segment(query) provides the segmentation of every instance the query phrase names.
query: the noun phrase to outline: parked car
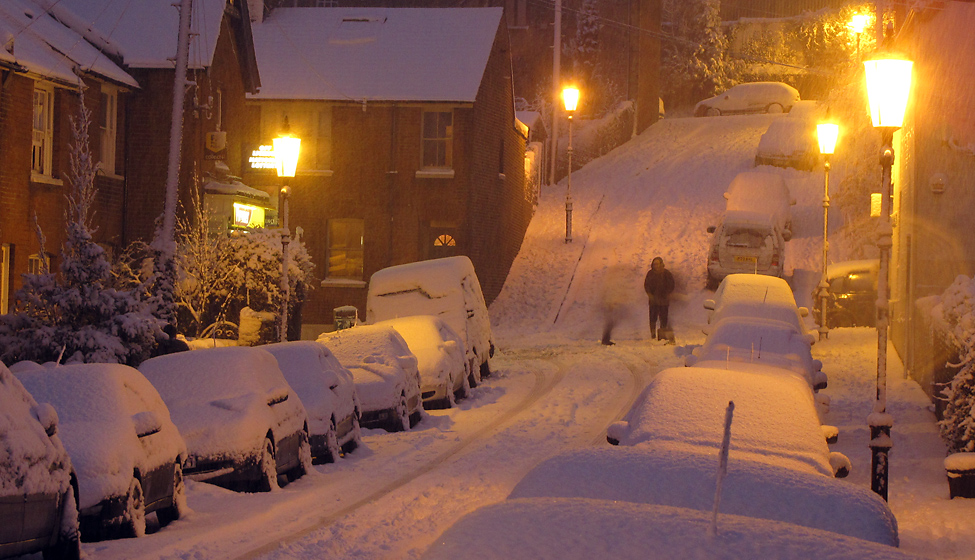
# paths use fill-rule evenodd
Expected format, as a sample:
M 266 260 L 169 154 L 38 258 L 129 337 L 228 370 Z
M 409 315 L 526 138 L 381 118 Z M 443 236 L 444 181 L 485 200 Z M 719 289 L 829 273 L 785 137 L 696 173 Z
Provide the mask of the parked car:
M 827 388 L 827 377 L 822 371 L 822 362 L 812 357 L 809 336 L 798 332 L 792 325 L 779 321 L 762 318 L 729 316 L 714 325 L 704 344 L 685 357 L 685 366 L 692 366 L 754 371 L 758 368 L 771 372 L 781 371 L 787 374 L 799 376 L 806 380 L 812 390 L 816 391 Z
M 183 470 L 187 476 L 237 490 L 268 491 L 277 486 L 277 477 L 283 475 L 293 481 L 312 467 L 306 412 L 298 396 L 287 383 L 273 355 L 262 349 L 250 347 L 226 347 L 198 350 L 160 356 L 144 361 L 139 368 L 156 388 L 169 409 L 173 420 L 185 439 L 189 450 Z
M 317 340 L 328 347 L 345 367 L 352 373 L 361 405 L 361 426 L 368 428 L 382 428 L 388 431 L 406 431 L 420 421 L 422 412 L 421 383 L 416 358 L 403 338 L 396 330 L 388 326 L 360 325 L 352 328 L 322 334 Z
M 373 323 L 395 318 L 416 315 L 433 315 L 442 319 L 460 336 L 464 343 L 466 359 L 475 375 L 473 386 L 480 382 L 481 377 L 490 375 L 489 357 L 493 356 L 494 348 L 488 312 L 473 265 L 467 256 L 457 256 L 430 260 L 389 267 L 373 274 L 370 280 L 367 298 L 367 321 Z
M 820 155 L 816 128 L 820 115 L 817 102 L 805 100 L 796 103 L 788 114 L 772 121 L 760 139 L 755 158 L 755 166 L 766 165 L 796 168 L 802 170 L 811 170 L 818 164 Z
M 186 509 L 182 468 L 187 455 L 187 448 L 162 399 L 147 379 L 136 369 L 121 364 L 81 364 L 18 367 L 15 374 L 33 396 L 54 406 L 60 419 L 59 433 L 70 456 L 78 479 L 81 536 L 84 541 L 143 536 L 146 529 L 146 515 L 155 511 L 160 524 L 164 526 L 180 517 Z
M 739 211 L 730 211 L 725 213 L 722 222 L 717 226 L 709 226 L 707 231 L 713 235 L 710 240 L 707 267 L 707 289 L 715 289 L 720 281 L 728 275 L 735 273 L 745 273 L 760 274 L 779 277 L 783 274 L 785 258 L 785 241 L 772 216 L 766 213 Z
M 447 408 L 455 406 L 457 400 L 468 397 L 472 386 L 476 385 L 475 371 L 471 370 L 465 358 L 463 340 L 441 319 L 427 314 L 386 320 L 375 324 L 394 328 L 404 339 L 417 359 L 424 408 L 436 406 Z
M 792 289 L 784 279 L 759 274 L 731 274 L 724 278 L 715 291 L 713 299 L 704 300 L 703 305 L 708 312 L 707 323 L 703 330 L 705 334 L 710 333 L 713 325 L 728 317 L 746 318 L 751 317 L 779 321 L 789 325 L 801 334 L 805 334 L 810 345 L 815 344 L 817 338 L 806 326 L 804 319 L 809 313 L 806 307 L 797 307 Z
M 806 381 L 798 376 L 773 374 L 760 370 L 731 372 L 717 368 L 692 367 L 666 369 L 657 374 L 622 420 L 611 425 L 607 432 L 608 441 L 623 446 L 640 446 L 669 445 L 684 449 L 719 450 L 722 443 L 725 412 L 730 401 L 734 401 L 733 441 L 734 453 L 738 458 L 819 475 L 845 477 L 850 471 L 849 459 L 837 452 L 830 452 L 819 420 L 813 395 Z
M 714 116 L 749 113 L 780 113 L 790 111 L 794 104 L 800 100 L 799 92 L 794 88 L 786 84 L 778 82 L 751 82 L 737 85 L 716 96 L 700 101 L 695 108 L 694 116 Z
M 638 447 L 604 447 L 575 449 L 557 454 L 533 468 L 513 489 L 507 499 L 546 498 L 580 498 L 687 508 L 710 513 L 714 505 L 717 458 L 711 450 L 661 443 L 657 445 Z M 849 484 L 820 474 L 799 472 L 782 466 L 757 462 L 735 456 L 735 435 L 738 424 L 732 422 L 731 454 L 721 494 L 721 515 L 733 515 L 784 522 L 874 542 L 893 547 L 899 544 L 896 519 L 884 500 L 865 486 Z
M 732 181 L 724 194 L 726 201 L 726 212 L 756 212 L 770 215 L 776 227 L 781 234 L 784 241 L 790 241 L 792 234 L 791 230 L 792 224 L 791 209 L 796 203 L 796 199 L 792 196 L 784 179 L 781 175 L 775 173 L 759 171 L 746 171 L 738 174 Z
M 827 324 L 828 328 L 847 327 L 874 327 L 876 323 L 876 306 L 879 263 L 878 258 L 834 263 L 827 267 L 827 277 L 829 296 L 827 302 Z M 814 317 L 818 325 L 821 321 L 821 300 L 817 288 L 812 295 L 814 303 Z
M 0 362 L 0 468 L 0 559 L 42 551 L 44 558 L 75 560 L 80 558 L 79 532 L 77 503 L 78 495 L 77 483 L 68 454 L 58 435 L 58 414 L 49 403 L 38 404 L 9 369 Z
M 315 341 L 294 341 L 261 346 L 275 357 L 286 380 L 302 401 L 308 415 L 311 452 L 314 463 L 330 463 L 338 459 L 341 453 L 353 451 L 361 442 L 360 419 L 361 410 L 352 374 L 344 367 L 327 347 Z

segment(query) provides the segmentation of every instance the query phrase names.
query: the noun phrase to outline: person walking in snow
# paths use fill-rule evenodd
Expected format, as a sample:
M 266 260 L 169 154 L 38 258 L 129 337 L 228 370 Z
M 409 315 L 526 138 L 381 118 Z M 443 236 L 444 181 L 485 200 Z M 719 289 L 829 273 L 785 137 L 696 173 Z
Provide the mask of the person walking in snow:
M 670 271 L 666 269 L 662 258 L 658 256 L 651 261 L 651 267 L 646 276 L 644 284 L 644 288 L 649 298 L 649 315 L 651 339 L 658 339 L 662 340 L 671 338 L 668 320 L 669 306 L 669 298 L 675 287 L 674 278 Z M 659 329 L 656 327 L 659 318 Z

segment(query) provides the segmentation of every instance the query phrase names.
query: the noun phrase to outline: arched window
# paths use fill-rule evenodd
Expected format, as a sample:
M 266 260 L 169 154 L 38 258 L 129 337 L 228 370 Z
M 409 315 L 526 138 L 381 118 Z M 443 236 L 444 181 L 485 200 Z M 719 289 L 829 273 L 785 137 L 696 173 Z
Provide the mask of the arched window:
M 434 244 L 435 247 L 455 247 L 456 243 L 455 239 L 449 234 L 441 234 L 435 239 Z

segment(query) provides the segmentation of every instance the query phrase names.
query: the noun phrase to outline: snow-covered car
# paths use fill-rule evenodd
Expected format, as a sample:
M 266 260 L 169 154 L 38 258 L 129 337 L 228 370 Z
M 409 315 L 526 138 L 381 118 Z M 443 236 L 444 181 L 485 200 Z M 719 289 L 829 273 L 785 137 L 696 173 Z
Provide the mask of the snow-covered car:
M 360 325 L 350 328 L 323 334 L 317 340 L 332 351 L 342 365 L 352 373 L 361 406 L 360 424 L 367 428 L 382 428 L 388 431 L 407 431 L 420 420 L 423 408 L 420 388 L 421 384 L 416 358 L 403 338 L 396 330 L 388 326 Z
M 796 103 L 788 115 L 773 120 L 760 138 L 755 158 L 755 166 L 768 165 L 782 167 L 791 167 L 803 170 L 812 170 L 818 163 L 820 155 L 816 127 L 819 115 L 817 102 L 805 100 Z
M 807 381 L 812 390 L 816 391 L 826 388 L 827 379 L 822 370 L 822 361 L 812 358 L 809 337 L 796 331 L 793 326 L 779 321 L 750 317 L 738 317 L 730 316 L 714 324 L 704 344 L 685 357 L 685 366 L 720 368 L 750 371 L 756 368 L 763 368 L 770 372 L 781 370 L 788 374 L 798 375 Z
M 711 326 L 729 317 L 744 318 L 750 317 L 783 322 L 793 327 L 798 333 L 807 335 L 809 344 L 814 344 L 817 339 L 807 328 L 803 318 L 808 315 L 808 308 L 797 306 L 791 287 L 784 279 L 771 276 L 754 274 L 731 274 L 724 278 L 716 289 L 713 299 L 705 300 L 703 306 L 708 312 L 708 325 L 703 329 L 706 335 L 711 332 Z
M 860 260 L 839 262 L 827 266 L 827 278 L 829 295 L 827 301 L 827 327 L 832 328 L 843 327 L 876 326 L 876 308 L 879 259 Z M 821 298 L 817 287 L 812 294 L 814 305 L 814 318 L 818 325 L 821 321 Z
M 69 456 L 58 435 L 58 414 L 49 403 L 38 404 L 8 368 L 0 362 L 0 557 L 4 558 L 42 551 L 44 558 L 78 559 L 80 555 L 76 481 Z
M 698 117 L 753 113 L 776 113 L 789 112 L 795 103 L 800 100 L 800 94 L 794 87 L 778 82 L 752 82 L 737 85 L 716 96 L 701 101 L 696 105 L 694 113 Z
M 456 400 L 469 396 L 472 386 L 476 384 L 474 371 L 470 371 L 465 359 L 463 342 L 456 333 L 441 319 L 427 314 L 386 320 L 375 324 L 394 328 L 404 339 L 417 359 L 424 408 L 439 406 L 450 409 L 456 404 Z
M 676 448 L 662 441 L 659 445 L 643 447 L 607 447 L 579 449 L 563 452 L 537 465 L 515 487 L 507 499 L 538 498 L 583 498 L 687 508 L 711 513 L 715 496 L 715 480 L 718 464 L 716 454 L 706 449 Z M 893 546 L 899 545 L 897 522 L 885 501 L 867 487 L 850 484 L 817 474 L 800 473 L 788 468 L 759 463 L 735 456 L 735 423 L 733 423 L 730 455 L 721 495 L 721 513 L 785 522 Z
M 480 508 L 464 516 L 433 541 L 421 557 L 425 560 L 505 560 L 513 558 L 538 558 L 568 560 L 586 560 L 606 558 L 617 560 L 645 560 L 649 558 L 691 558 L 699 560 L 723 560 L 746 559 L 785 560 L 804 558 L 839 560 L 921 560 L 915 556 L 890 546 L 789 523 L 727 514 L 718 515 L 715 536 L 708 537 L 712 513 L 687 508 L 580 498 L 525 498 L 508 500 Z M 713 492 L 713 478 L 706 486 Z
M 275 357 L 287 382 L 300 398 L 308 414 L 310 440 L 313 463 L 335 462 L 342 452 L 352 452 L 361 442 L 359 415 L 361 410 L 352 375 L 338 360 L 326 346 L 314 341 L 294 341 L 261 346 Z
M 790 241 L 792 224 L 791 207 L 796 204 L 796 199 L 791 194 L 783 177 L 775 173 L 756 171 L 747 171 L 738 174 L 732 181 L 724 194 L 726 201 L 726 212 L 754 212 L 767 214 L 771 216 L 776 227 L 781 234 L 784 241 Z
M 466 359 L 475 373 L 474 386 L 485 376 L 490 374 L 489 358 L 493 356 L 494 348 L 488 312 L 472 262 L 465 255 L 410 263 L 386 268 L 373 274 L 370 280 L 367 298 L 367 322 L 374 323 L 395 318 L 416 315 L 432 315 L 443 319 L 464 341 Z
M 735 403 L 732 429 L 734 455 L 739 458 L 807 473 L 843 477 L 850 473 L 849 459 L 837 452 L 830 452 L 819 419 L 813 395 L 806 381 L 798 376 L 769 373 L 757 367 L 752 371 L 730 371 L 719 368 L 692 367 L 666 369 L 657 374 L 622 420 L 611 425 L 607 432 L 607 440 L 622 446 L 649 446 L 665 444 L 679 450 L 702 449 L 714 452 L 721 448 L 726 408 L 731 400 Z
M 730 211 L 725 213 L 721 223 L 717 226 L 710 226 L 707 231 L 712 234 L 709 244 L 706 285 L 708 289 L 715 289 L 720 281 L 729 274 L 740 273 L 760 274 L 779 277 L 783 274 L 785 259 L 785 240 L 773 217 L 767 213 L 744 211 Z
M 182 468 L 187 454 L 187 448 L 162 399 L 149 381 L 136 369 L 120 364 L 34 365 L 30 367 L 15 367 L 15 374 L 33 396 L 54 406 L 60 419 L 59 434 L 71 458 L 78 480 L 81 535 L 84 541 L 141 536 L 145 534 L 147 514 L 155 512 L 160 524 L 165 525 L 179 518 L 186 508 Z
M 248 347 L 226 347 L 183 352 L 155 357 L 144 362 L 138 367 L 156 388 L 169 409 L 173 420 L 185 439 L 188 449 L 184 472 L 195 480 L 202 480 L 230 488 L 251 491 L 268 491 L 276 487 L 279 474 L 293 481 L 312 467 L 306 412 L 298 396 L 287 383 L 273 355 L 263 349 Z

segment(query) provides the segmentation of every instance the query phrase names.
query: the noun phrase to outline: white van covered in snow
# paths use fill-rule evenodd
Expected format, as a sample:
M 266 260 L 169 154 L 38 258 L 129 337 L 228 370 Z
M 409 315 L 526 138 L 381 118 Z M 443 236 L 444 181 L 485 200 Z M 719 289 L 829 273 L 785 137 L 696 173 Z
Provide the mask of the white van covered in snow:
M 464 341 L 466 359 L 478 382 L 481 376 L 490 374 L 488 359 L 494 352 L 489 316 L 473 265 L 467 256 L 457 256 L 417 262 L 385 268 L 373 274 L 370 280 L 367 298 L 367 322 L 372 323 L 402 317 L 417 315 L 432 315 L 443 319 Z

